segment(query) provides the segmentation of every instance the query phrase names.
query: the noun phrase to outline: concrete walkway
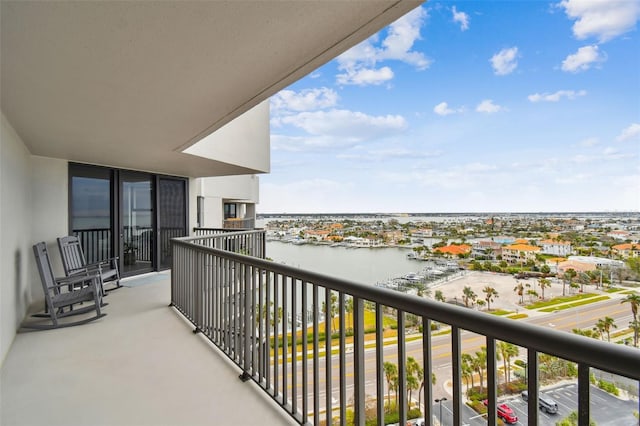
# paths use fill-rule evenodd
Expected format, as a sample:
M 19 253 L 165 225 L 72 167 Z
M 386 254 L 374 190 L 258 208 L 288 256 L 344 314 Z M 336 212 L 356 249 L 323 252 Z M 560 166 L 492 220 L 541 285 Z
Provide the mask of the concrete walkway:
M 124 281 L 125 287 L 111 292 L 105 299 L 110 305 L 104 308 L 107 316 L 92 323 L 70 328 L 18 334 L 2 366 L 0 381 L 0 424 L 8 426 L 21 425 L 234 425 L 242 424 L 287 425 L 296 423 L 251 381 L 244 383 L 238 379 L 239 370 L 201 336 L 192 334 L 192 327 L 173 308 L 169 308 L 170 294 L 169 275 L 165 273 Z

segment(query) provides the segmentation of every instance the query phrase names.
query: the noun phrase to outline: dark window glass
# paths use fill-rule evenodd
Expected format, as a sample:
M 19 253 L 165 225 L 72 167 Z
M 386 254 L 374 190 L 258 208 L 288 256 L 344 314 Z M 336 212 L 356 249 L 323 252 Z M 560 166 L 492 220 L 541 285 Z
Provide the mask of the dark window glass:
M 112 257 L 112 209 L 111 172 L 105 169 L 78 165 L 70 165 L 70 220 L 71 234 L 77 236 L 81 243 L 87 262 L 92 263 Z
M 226 203 L 224 205 L 224 219 L 236 218 L 236 204 Z
M 170 238 L 182 237 L 188 235 L 186 224 L 186 183 L 184 180 L 161 178 L 159 181 L 159 208 L 160 268 L 170 268 L 172 260 Z

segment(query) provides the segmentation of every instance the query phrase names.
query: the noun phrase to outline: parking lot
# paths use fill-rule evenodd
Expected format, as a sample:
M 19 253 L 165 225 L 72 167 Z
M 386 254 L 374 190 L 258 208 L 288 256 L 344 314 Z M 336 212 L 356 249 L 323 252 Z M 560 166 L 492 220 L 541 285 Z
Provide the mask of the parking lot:
M 637 426 L 638 422 L 633 413 L 639 410 L 638 401 L 621 399 L 607 393 L 591 385 L 590 391 L 591 405 L 591 416 L 598 426 Z M 557 414 L 548 414 L 538 410 L 539 425 L 546 426 L 554 426 L 559 421 L 566 417 L 573 411 L 577 411 L 577 384 L 567 384 L 543 391 L 545 394 L 555 400 L 558 404 L 559 409 Z M 527 404 L 520 395 L 499 401 L 506 403 L 514 410 L 518 417 L 518 425 L 528 425 Z M 486 419 L 465 405 L 462 410 L 462 424 L 472 426 L 479 425 L 486 425 Z M 452 425 L 453 421 L 451 409 L 451 401 L 445 401 L 442 405 L 442 425 Z M 433 407 L 434 418 L 439 419 L 440 415 L 440 405 L 436 403 Z

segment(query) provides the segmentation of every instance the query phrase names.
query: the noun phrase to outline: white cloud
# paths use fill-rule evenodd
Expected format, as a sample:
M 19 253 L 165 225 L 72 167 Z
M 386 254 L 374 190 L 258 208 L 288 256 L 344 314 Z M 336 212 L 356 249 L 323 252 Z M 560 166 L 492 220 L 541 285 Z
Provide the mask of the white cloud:
M 588 70 L 594 64 L 606 61 L 606 55 L 600 52 L 598 45 L 590 45 L 588 46 L 584 46 L 578 49 L 576 53 L 568 55 L 562 63 L 562 69 L 563 71 L 576 73 L 582 71 Z
M 528 96 L 528 100 L 532 102 L 538 102 L 542 101 L 551 102 L 557 102 L 564 98 L 570 99 L 574 99 L 580 96 L 584 96 L 588 93 L 584 90 L 577 91 L 569 90 L 561 90 L 554 93 L 546 93 L 538 94 L 540 93 L 533 94 Z
M 420 39 L 420 28 L 427 15 L 424 8 L 419 7 L 399 19 L 389 26 L 386 37 L 379 42 L 380 33 L 375 35 L 355 46 L 337 58 L 338 68 L 342 73 L 337 75 L 338 84 L 348 85 L 352 84 L 356 85 L 379 84 L 393 78 L 393 71 L 387 66 L 380 68 L 375 67 L 380 61 L 395 60 L 407 63 L 421 70 L 428 68 L 432 62 L 421 52 L 412 50 L 414 43 Z
M 387 162 L 392 159 L 397 160 L 409 160 L 424 159 L 442 156 L 442 151 L 426 152 L 415 151 L 403 148 L 399 148 L 397 149 L 389 149 L 373 150 L 363 153 L 342 153 L 337 155 L 336 158 L 358 162 Z
M 634 139 L 639 137 L 640 135 L 640 124 L 638 123 L 633 123 L 628 127 L 624 129 L 623 130 L 620 135 L 617 136 L 616 140 L 619 141 L 625 141 Z
M 282 90 L 273 96 L 270 100 L 270 104 L 272 112 L 285 111 L 292 111 L 297 112 L 314 110 L 332 107 L 337 104 L 338 96 L 334 90 L 324 87 L 320 88 L 306 89 L 297 92 L 290 90 Z
M 328 111 L 305 112 L 281 118 L 281 123 L 291 125 L 301 129 L 312 135 L 319 135 L 344 138 L 348 140 L 359 141 L 383 138 L 401 132 L 409 126 L 403 116 L 397 115 L 372 116 L 361 112 L 346 110 L 333 109 Z
M 455 6 L 452 7 L 453 21 L 459 23 L 460 23 L 461 29 L 463 31 L 467 30 L 469 27 L 469 15 L 463 12 L 458 12 Z
M 442 102 L 440 103 L 434 107 L 433 111 L 437 114 L 443 116 L 463 112 L 463 108 L 455 109 L 450 108 L 447 102 Z
M 368 68 L 358 69 L 348 69 L 345 73 L 337 75 L 337 83 L 345 85 L 357 85 L 361 86 L 374 85 L 379 85 L 390 80 L 394 77 L 394 73 L 390 68 L 385 66 L 379 69 Z
M 579 0 L 563 0 L 559 5 L 565 8 L 565 13 L 570 19 L 575 20 L 573 27 L 573 32 L 576 38 L 580 39 L 584 39 L 592 36 L 597 38 L 601 43 L 612 39 L 633 29 L 640 16 L 640 3 L 636 0 L 593 0 L 589 1 Z
M 504 108 L 496 104 L 491 101 L 493 100 L 488 99 L 487 100 L 483 100 L 476 108 L 477 113 L 478 112 L 487 113 L 496 113 L 502 111 L 504 111 Z
M 500 52 L 493 55 L 490 61 L 496 75 L 507 75 L 511 73 L 516 69 L 517 65 L 518 48 L 516 47 L 502 49 Z

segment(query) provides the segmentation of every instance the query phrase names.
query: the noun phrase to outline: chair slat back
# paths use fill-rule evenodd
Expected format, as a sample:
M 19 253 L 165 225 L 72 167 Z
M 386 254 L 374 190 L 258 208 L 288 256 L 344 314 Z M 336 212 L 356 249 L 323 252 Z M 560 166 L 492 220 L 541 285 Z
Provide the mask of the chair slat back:
M 87 271 L 86 266 L 86 261 L 79 239 L 75 236 L 67 236 L 58 238 L 58 242 L 65 274 L 68 276 L 78 273 Z
M 51 304 L 51 292 L 57 295 L 57 289 L 55 286 L 55 279 L 45 241 L 34 245 L 33 248 L 36 262 L 40 276 L 46 300 L 49 305 Z

